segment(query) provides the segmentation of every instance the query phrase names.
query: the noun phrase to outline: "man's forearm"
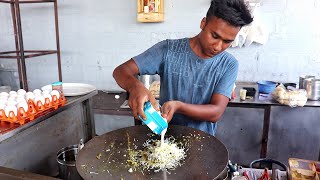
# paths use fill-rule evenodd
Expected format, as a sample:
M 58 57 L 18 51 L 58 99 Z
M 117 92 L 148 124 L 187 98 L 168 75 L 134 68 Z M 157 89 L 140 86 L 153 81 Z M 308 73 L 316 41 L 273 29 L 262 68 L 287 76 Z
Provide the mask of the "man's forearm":
M 129 92 L 132 87 L 133 89 L 133 86 L 137 83 L 139 83 L 137 79 L 134 76 L 126 74 L 126 73 L 115 71 L 113 74 L 113 76 L 115 79 L 118 85 L 122 88 Z
M 125 63 L 119 66 L 114 70 L 113 75 L 114 78 L 120 87 L 124 89 L 129 92 L 131 91 L 129 90 L 138 84 L 141 83 L 135 76 L 137 73 L 129 67 L 129 65 Z

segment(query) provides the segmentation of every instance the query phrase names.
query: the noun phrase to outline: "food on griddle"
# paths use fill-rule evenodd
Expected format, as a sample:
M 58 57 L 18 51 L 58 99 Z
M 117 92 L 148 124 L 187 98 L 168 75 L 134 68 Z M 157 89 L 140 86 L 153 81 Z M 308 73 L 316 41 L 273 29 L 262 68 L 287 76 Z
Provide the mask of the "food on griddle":
M 182 165 L 183 161 L 186 156 L 186 150 L 181 144 L 176 142 L 175 138 L 171 137 L 166 139 L 162 145 L 160 140 L 147 140 L 143 145 L 143 150 L 134 150 L 130 149 L 128 150 L 129 154 L 129 159 L 127 160 L 129 167 L 136 171 L 139 170 L 146 171 L 150 170 L 154 170 L 154 172 L 172 170 Z
M 100 160 L 102 155 L 100 152 L 96 157 L 96 158 Z

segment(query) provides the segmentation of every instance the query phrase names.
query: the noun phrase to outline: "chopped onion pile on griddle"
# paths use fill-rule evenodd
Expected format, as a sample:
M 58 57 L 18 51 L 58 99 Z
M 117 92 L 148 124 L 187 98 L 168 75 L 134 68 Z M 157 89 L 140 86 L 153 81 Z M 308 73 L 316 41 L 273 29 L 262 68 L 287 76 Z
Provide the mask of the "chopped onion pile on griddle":
M 147 170 L 153 170 L 157 172 L 161 170 L 165 171 L 169 170 L 173 170 L 177 167 L 182 165 L 181 162 L 186 156 L 185 148 L 181 144 L 179 145 L 176 143 L 174 137 L 166 138 L 163 145 L 160 140 L 148 140 L 143 144 L 144 150 L 135 150 L 129 149 L 129 158 L 128 163 L 133 166 L 133 170 L 138 168 L 144 171 Z

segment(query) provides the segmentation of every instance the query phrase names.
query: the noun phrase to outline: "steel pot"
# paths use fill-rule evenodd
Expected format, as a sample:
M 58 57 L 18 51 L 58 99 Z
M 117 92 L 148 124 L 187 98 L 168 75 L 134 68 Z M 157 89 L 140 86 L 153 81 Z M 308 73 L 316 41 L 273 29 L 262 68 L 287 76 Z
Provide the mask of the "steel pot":
M 314 79 L 315 77 L 316 76 L 308 75 L 302 75 L 304 76 L 300 76 L 299 79 L 299 89 L 305 89 L 305 86 L 304 81 L 307 79 L 311 79 L 309 78 Z

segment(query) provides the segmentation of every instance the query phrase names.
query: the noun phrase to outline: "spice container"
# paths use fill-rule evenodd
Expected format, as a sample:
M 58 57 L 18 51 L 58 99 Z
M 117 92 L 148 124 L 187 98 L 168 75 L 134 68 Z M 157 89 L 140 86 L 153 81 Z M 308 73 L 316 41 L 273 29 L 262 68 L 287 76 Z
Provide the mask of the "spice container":
M 52 83 L 52 90 L 57 90 L 60 94 L 63 93 L 63 88 L 62 84 L 64 83 L 61 82 L 56 82 Z

